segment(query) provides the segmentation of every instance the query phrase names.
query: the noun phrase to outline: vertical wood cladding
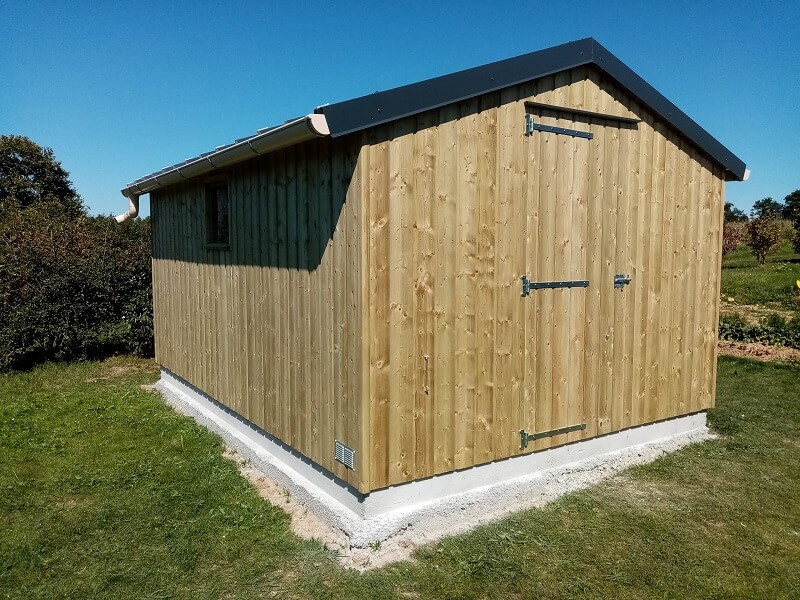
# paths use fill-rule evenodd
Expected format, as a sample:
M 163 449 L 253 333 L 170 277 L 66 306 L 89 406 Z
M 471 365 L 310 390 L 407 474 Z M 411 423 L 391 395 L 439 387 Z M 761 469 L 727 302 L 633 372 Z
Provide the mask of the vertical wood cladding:
M 156 350 L 158 362 L 363 492 L 520 454 L 519 431 L 538 432 L 586 422 L 587 429 L 530 443 L 525 453 L 713 406 L 724 174 L 717 165 L 594 68 L 580 67 L 333 140 L 319 139 L 237 165 L 213 176 L 230 183 L 231 245 L 227 250 L 206 248 L 204 190 L 209 179 L 194 180 L 152 193 Z M 535 290 L 522 298 L 520 279 L 524 274 L 533 281 L 590 280 L 589 288 Z M 526 111 L 537 123 L 593 133 L 591 139 L 538 131 L 525 135 Z M 356 470 L 351 472 L 332 460 L 335 438 L 357 450 Z M 632 282 L 621 291 L 613 287 L 614 274 L 631 275 Z M 608 115 L 604 117 L 559 110 L 558 106 Z
M 716 324 L 724 177 L 721 169 L 597 71 L 582 67 L 378 127 L 365 138 L 369 180 L 364 189 L 368 237 L 365 282 L 369 289 L 368 331 L 370 488 L 378 488 L 519 454 L 519 430 L 544 431 L 584 422 L 587 430 L 536 441 L 525 452 L 711 407 L 714 395 Z M 589 279 L 589 288 L 537 290 L 522 298 L 520 279 L 524 274 L 534 281 Z M 526 110 L 537 123 L 593 133 L 593 139 L 537 131 L 524 136 Z M 603 113 L 608 119 L 542 107 L 541 103 Z M 632 275 L 632 283 L 620 291 L 613 287 L 614 274 Z M 639 118 L 639 124 L 613 117 Z
M 231 238 L 230 249 L 207 248 L 204 191 L 207 180 L 190 181 L 152 194 L 156 350 L 159 363 L 354 486 L 364 488 L 358 474 L 334 462 L 334 439 L 359 449 L 362 399 L 361 372 L 361 173 L 357 165 L 359 147 L 322 138 L 237 165 L 212 178 L 229 183 Z

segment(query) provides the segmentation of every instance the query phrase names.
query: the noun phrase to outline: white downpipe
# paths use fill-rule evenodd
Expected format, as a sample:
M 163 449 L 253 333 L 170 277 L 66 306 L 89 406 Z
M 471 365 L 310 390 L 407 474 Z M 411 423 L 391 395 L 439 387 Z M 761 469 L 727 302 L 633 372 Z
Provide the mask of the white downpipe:
M 132 193 L 126 196 L 129 198 L 129 207 L 128 211 L 119 215 L 115 217 L 116 223 L 122 223 L 130 218 L 134 218 L 138 215 L 139 209 L 139 196 Z

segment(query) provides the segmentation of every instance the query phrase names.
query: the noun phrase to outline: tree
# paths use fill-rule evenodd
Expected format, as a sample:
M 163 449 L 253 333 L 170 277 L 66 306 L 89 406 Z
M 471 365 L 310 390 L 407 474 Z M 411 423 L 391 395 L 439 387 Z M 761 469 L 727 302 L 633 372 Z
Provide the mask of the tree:
M 766 217 L 753 218 L 747 225 L 748 235 L 748 244 L 751 248 L 758 261 L 759 265 L 763 265 L 767 255 L 778 248 L 782 240 L 783 235 L 781 223 L 777 218 Z
M 735 250 L 743 241 L 745 229 L 745 225 L 738 222 L 725 222 L 723 228 L 723 237 L 722 252 L 723 256 Z
M 0 140 L 0 207 L 15 204 L 22 208 L 26 208 L 35 204 L 44 203 L 58 207 L 64 211 L 66 217 L 76 217 L 86 213 L 82 200 L 70 182 L 68 173 L 55 158 L 52 149 L 41 147 L 25 136 L 9 135 L 1 135 Z
M 121 352 L 151 355 L 153 348 L 150 241 L 150 220 L 132 219 L 120 225 L 110 216 L 89 216 L 79 196 L 51 151 L 22 136 L 0 136 L 0 317 L 0 371 L 28 368 L 47 360 L 76 360 L 102 357 Z
M 751 216 L 755 218 L 778 219 L 784 217 L 784 205 L 774 200 L 770 197 L 767 197 L 755 202 L 751 211 Z
M 748 217 L 745 212 L 740 209 L 736 208 L 731 202 L 725 202 L 724 209 L 724 222 L 727 223 L 743 222 L 748 220 Z
M 800 189 L 791 193 L 785 197 L 784 204 L 786 211 L 786 218 L 791 221 L 794 229 L 794 237 L 793 241 L 795 254 L 796 253 L 800 254 Z

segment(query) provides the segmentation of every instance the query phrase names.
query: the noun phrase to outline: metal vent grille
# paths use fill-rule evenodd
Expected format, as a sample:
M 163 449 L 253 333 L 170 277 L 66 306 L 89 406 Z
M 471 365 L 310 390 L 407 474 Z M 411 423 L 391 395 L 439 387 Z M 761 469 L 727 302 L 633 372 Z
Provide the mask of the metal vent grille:
M 355 451 L 338 440 L 335 440 L 335 460 L 339 462 L 349 469 L 355 469 Z

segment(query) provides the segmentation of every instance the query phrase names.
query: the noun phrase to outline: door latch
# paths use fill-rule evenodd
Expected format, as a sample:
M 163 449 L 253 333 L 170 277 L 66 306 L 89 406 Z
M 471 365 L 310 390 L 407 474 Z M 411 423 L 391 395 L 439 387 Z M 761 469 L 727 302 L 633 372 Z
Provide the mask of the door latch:
M 614 287 L 621 290 L 627 285 L 631 283 L 631 275 L 616 274 L 614 277 Z

